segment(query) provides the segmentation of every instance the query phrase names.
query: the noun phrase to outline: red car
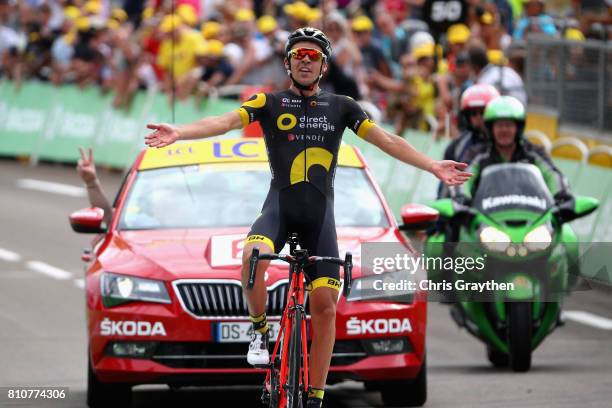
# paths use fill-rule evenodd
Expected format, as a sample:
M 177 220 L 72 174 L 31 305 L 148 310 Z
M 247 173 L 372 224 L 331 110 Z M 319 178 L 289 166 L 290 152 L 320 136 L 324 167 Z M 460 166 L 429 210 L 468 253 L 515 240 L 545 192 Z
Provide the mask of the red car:
M 251 138 L 201 141 L 142 151 L 126 176 L 115 202 L 115 210 L 109 227 L 102 225 L 102 211 L 94 207 L 72 213 L 70 220 L 74 231 L 100 234 L 93 241 L 91 254 L 83 253 L 83 259 L 89 261 L 86 276 L 87 320 L 89 337 L 88 404 L 93 407 L 130 403 L 131 386 L 139 384 L 197 385 L 240 384 L 262 384 L 264 371 L 251 368 L 245 359 L 251 326 L 240 282 L 240 269 L 243 241 L 250 226 L 258 215 L 268 189 L 270 174 L 263 140 Z M 420 292 L 398 298 L 387 298 L 354 289 L 348 299 L 340 298 L 337 309 L 337 335 L 328 384 L 350 379 L 365 382 L 368 389 L 379 389 L 386 405 L 422 405 L 426 398 L 425 336 L 426 330 L 426 301 Z M 341 256 L 351 250 L 355 262 L 353 287 L 358 289 L 368 278 L 360 272 L 360 247 L 363 242 L 394 242 L 409 248 L 357 148 L 342 144 L 339 156 L 335 187 L 335 215 Z M 286 299 L 288 271 L 285 265 L 272 263 L 265 276 L 268 287 L 268 316 L 275 331 Z M 417 223 L 423 220 L 419 211 L 405 211 L 404 224 Z

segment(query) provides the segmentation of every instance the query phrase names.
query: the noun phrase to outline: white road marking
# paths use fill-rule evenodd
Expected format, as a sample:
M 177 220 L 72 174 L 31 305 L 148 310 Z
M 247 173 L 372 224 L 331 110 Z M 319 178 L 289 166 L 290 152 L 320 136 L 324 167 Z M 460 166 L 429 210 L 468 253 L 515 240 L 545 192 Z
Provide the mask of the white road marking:
M 562 316 L 567 319 L 580 323 L 604 330 L 612 330 L 612 319 L 607 318 L 593 314 L 588 312 L 582 311 L 567 310 L 563 312 Z
M 1 248 L 0 249 L 0 260 L 2 260 L 12 262 L 17 262 L 21 260 L 21 256 L 17 253 Z
M 75 279 L 74 282 L 75 286 L 77 286 L 79 288 L 84 289 L 85 285 L 85 283 L 84 279 Z
M 82 197 L 86 196 L 86 192 L 84 188 L 72 185 L 39 180 L 31 179 L 19 179 L 17 182 L 17 186 L 21 188 L 40 191 L 71 196 L 76 197 Z
M 27 265 L 29 269 L 59 280 L 66 280 L 72 278 L 72 273 L 53 266 L 40 261 L 28 261 Z

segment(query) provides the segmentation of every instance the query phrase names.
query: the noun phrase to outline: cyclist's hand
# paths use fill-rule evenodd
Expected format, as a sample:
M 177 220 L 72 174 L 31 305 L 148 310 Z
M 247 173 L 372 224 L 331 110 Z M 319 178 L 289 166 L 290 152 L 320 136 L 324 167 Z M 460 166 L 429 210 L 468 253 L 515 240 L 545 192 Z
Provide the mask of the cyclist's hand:
M 431 171 L 439 180 L 448 185 L 460 185 L 467 181 L 472 175 L 472 173 L 464 171 L 468 165 L 467 163 L 461 163 L 450 160 L 443 160 L 441 161 L 437 161 L 433 163 Z
M 179 139 L 179 134 L 176 128 L 168 124 L 148 124 L 146 128 L 156 130 L 145 137 L 145 143 L 150 147 L 156 147 L 160 148 L 171 144 Z
M 85 184 L 90 184 L 97 180 L 97 177 L 92 148 L 88 148 L 88 157 L 87 157 L 83 148 L 79 147 L 80 154 L 81 158 L 77 161 L 77 170 L 78 174 Z

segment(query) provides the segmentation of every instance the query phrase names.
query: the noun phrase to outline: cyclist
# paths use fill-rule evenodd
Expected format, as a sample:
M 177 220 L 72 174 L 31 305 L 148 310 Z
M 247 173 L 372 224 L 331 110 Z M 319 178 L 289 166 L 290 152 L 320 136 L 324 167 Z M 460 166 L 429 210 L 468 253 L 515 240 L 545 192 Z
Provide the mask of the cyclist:
M 155 131 L 144 138 L 149 147 L 164 147 L 178 140 L 209 137 L 243 127 L 258 120 L 263 128 L 272 175 L 271 185 L 260 216 L 255 221 L 246 239 L 243 255 L 242 282 L 245 289 L 249 270 L 249 258 L 254 247 L 258 247 L 261 253 L 280 251 L 290 233 L 298 232 L 301 247 L 316 255 L 338 257 L 338 252 L 333 209 L 333 182 L 339 147 L 344 129 L 348 126 L 358 135 L 399 160 L 431 172 L 441 180 L 452 185 L 459 185 L 467 180 L 471 174 L 464 171 L 466 164 L 449 161 L 436 161 L 418 152 L 402 138 L 387 132 L 370 120 L 357 103 L 349 97 L 337 95 L 320 90 L 319 81 L 327 69 L 331 51 L 330 42 L 324 33 L 314 28 L 306 27 L 295 30 L 287 39 L 284 65 L 291 81 L 290 89 L 281 92 L 256 94 L 238 109 L 216 117 L 208 117 L 194 123 L 178 126 L 163 124 L 147 125 Z M 311 321 L 313 330 L 310 357 L 310 378 L 312 386 L 308 396 L 308 408 L 321 407 L 335 338 L 335 324 L 336 304 L 340 286 L 338 265 L 318 264 L 305 269 L 311 281 L 310 305 Z M 255 284 L 252 290 L 244 290 L 254 330 L 247 357 L 249 364 L 260 365 L 269 364 L 268 327 L 265 311 L 266 299 L 264 273 L 269 262 L 261 261 L 258 265 Z
M 471 196 L 476 190 L 480 175 L 485 168 L 493 164 L 522 162 L 534 164 L 540 170 L 549 189 L 556 201 L 563 201 L 571 198 L 567 180 L 561 172 L 554 164 L 544 149 L 531 143 L 523 137 L 523 133 L 525 125 L 525 109 L 523 105 L 518 99 L 511 96 L 501 96 L 492 100 L 487 106 L 484 113 L 484 122 L 492 143 L 473 159 L 470 168 L 475 175 L 464 185 L 463 192 L 459 196 Z

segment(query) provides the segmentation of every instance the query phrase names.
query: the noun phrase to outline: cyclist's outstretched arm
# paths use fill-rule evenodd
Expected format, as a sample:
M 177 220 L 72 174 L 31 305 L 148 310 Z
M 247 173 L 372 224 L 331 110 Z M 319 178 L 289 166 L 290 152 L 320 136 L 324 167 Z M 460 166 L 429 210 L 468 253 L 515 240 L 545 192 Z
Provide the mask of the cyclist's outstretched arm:
M 145 137 L 145 143 L 150 147 L 163 147 L 171 144 L 178 140 L 184 140 L 205 138 L 224 134 L 231 130 L 242 128 L 244 125 L 241 115 L 236 111 L 231 111 L 219 116 L 213 116 L 207 117 L 192 123 L 180 125 L 160 124 L 148 124 L 147 128 L 155 130 Z
M 365 140 L 375 145 L 388 154 L 397 159 L 403 162 L 432 173 L 443 182 L 449 185 L 458 185 L 462 184 L 469 179 L 471 173 L 463 171 L 467 168 L 467 163 L 461 163 L 450 160 L 435 160 L 418 151 L 409 143 L 404 139 L 396 135 L 390 133 L 378 125 L 373 125 L 364 136 Z

